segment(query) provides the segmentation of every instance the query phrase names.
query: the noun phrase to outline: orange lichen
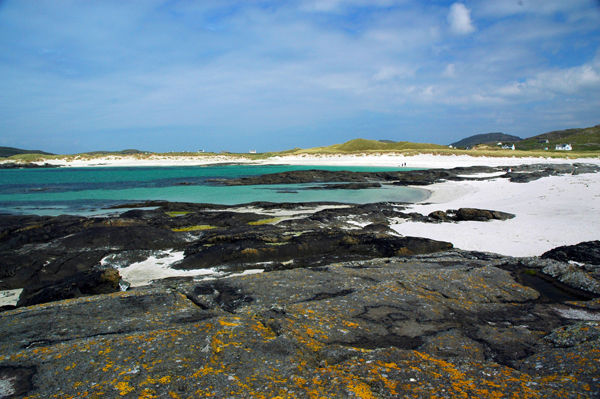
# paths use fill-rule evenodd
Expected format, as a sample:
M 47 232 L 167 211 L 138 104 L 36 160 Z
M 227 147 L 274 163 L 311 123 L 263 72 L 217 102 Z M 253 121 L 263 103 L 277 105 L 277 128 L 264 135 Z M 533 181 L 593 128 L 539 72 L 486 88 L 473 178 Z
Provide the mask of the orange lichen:
M 119 391 L 119 395 L 124 396 L 134 391 L 134 388 L 126 381 L 120 381 L 115 384 L 114 387 Z

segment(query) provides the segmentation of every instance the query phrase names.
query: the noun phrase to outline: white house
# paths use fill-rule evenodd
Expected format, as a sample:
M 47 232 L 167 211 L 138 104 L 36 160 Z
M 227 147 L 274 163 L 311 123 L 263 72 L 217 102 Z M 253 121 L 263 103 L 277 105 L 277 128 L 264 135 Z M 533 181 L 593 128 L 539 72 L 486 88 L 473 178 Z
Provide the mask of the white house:
M 506 149 L 515 150 L 515 145 L 513 144 L 511 145 L 504 145 L 503 144 L 502 149 Z
M 556 144 L 555 150 L 560 151 L 570 151 L 572 150 L 572 146 L 569 144 L 558 144 L 557 146 Z

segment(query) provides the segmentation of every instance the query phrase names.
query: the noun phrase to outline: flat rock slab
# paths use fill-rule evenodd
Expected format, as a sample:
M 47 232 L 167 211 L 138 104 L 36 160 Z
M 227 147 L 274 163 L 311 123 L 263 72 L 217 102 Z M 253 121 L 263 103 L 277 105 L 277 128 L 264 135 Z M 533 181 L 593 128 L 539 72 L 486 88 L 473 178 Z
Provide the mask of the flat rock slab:
M 15 309 L 0 314 L 0 384 L 6 391 L 33 398 L 64 397 L 364 397 L 498 397 L 509 395 L 520 397 L 593 397 L 599 395 L 599 322 L 569 320 L 556 310 L 557 306 L 577 309 L 582 303 L 541 303 L 538 291 L 515 282 L 512 273 L 500 267 L 508 260 L 501 257 L 467 257 L 455 252 L 409 258 L 393 258 L 338 263 L 316 268 L 287 270 L 197 283 L 190 279 L 165 280 L 150 288 L 86 297 Z M 588 307 L 586 312 L 593 314 L 598 311 Z

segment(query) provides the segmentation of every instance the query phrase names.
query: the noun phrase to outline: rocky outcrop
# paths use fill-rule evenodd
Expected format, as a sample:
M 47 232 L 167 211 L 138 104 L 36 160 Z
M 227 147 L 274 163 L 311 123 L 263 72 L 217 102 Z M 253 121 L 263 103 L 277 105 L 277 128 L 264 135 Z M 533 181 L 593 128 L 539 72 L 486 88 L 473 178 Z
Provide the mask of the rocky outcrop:
M 244 269 L 253 264 L 267 264 L 266 269 L 271 270 L 322 265 L 341 260 L 363 259 L 375 257 L 429 253 L 450 249 L 453 244 L 423 238 L 411 237 L 399 237 L 386 232 L 374 232 L 370 229 L 346 231 L 334 229 L 330 229 L 292 234 L 282 234 L 278 227 L 253 231 L 246 231 L 232 234 L 220 232 L 208 233 L 186 248 L 186 259 L 173 267 L 180 269 L 195 269 L 211 267 L 216 264 L 222 269 Z
M 22 169 L 45 168 L 56 168 L 60 166 L 46 163 L 42 164 L 32 163 L 8 162 L 0 162 L 0 169 Z
M 543 177 L 566 174 L 596 173 L 600 171 L 599 166 L 592 164 L 572 163 L 574 164 L 543 164 L 489 167 L 485 166 L 459 167 L 451 169 L 428 169 L 422 170 L 379 172 L 363 172 L 312 170 L 293 171 L 230 179 L 213 180 L 214 184 L 235 185 L 288 184 L 338 182 L 354 183 L 359 182 L 375 182 L 399 185 L 428 185 L 446 180 L 460 181 L 469 180 L 485 180 L 495 178 L 507 178 L 516 183 L 526 183 Z
M 498 211 L 473 208 L 461 208 L 457 210 L 438 211 L 434 211 L 429 214 L 428 217 L 436 221 L 440 221 L 444 222 L 451 221 L 478 221 L 501 220 L 505 220 L 515 218 L 514 214 Z
M 29 397 L 50 397 L 57 392 L 64 396 L 251 397 L 434 397 L 499 397 L 511 395 L 522 397 L 598 397 L 599 387 L 600 306 L 597 299 L 581 301 L 567 291 L 550 301 L 539 292 L 537 284 L 519 284 L 512 269 L 520 259 L 490 254 L 453 250 L 431 254 L 338 262 L 314 268 L 301 268 L 200 282 L 190 279 L 164 279 L 150 287 L 24 307 L 0 313 L 0 380 L 4 389 Z
M 564 262 L 571 261 L 600 266 L 600 241 L 591 241 L 589 242 L 583 242 L 576 245 L 564 246 L 558 247 L 544 253 L 541 257 L 545 259 L 552 259 Z
M 0 215 L 0 290 L 24 289 L 17 306 L 29 305 L 117 290 L 118 284 L 105 285 L 101 277 L 106 271 L 100 260 L 110 257 L 117 267 L 123 267 L 167 251 L 183 251 L 184 259 L 172 267 L 183 270 L 217 267 L 223 273 L 241 272 L 251 269 L 278 270 L 381 257 L 421 254 L 447 250 L 452 247 L 451 243 L 412 237 L 402 237 L 388 227 L 390 220 L 408 220 L 424 222 L 503 219 L 512 215 L 492 210 L 466 209 L 439 211 L 426 216 L 416 213 L 404 213 L 404 204 L 384 203 L 343 205 L 330 203 L 282 204 L 259 202 L 242 206 L 157 202 L 135 204 L 156 209 L 130 209 L 117 217 L 91 218 L 68 216 L 53 217 Z
M 45 284 L 27 284 L 16 306 L 27 306 L 37 304 L 84 296 L 109 293 L 119 291 L 120 274 L 115 268 L 108 268 L 104 270 L 92 269 L 88 271 L 81 272 L 70 275 L 62 279 L 54 279 Z
M 100 261 L 105 258 L 118 259 L 120 268 L 146 259 L 157 251 L 184 251 L 185 259 L 175 266 L 180 269 L 193 269 L 217 267 L 225 273 L 257 268 L 271 270 L 313 266 L 344 260 L 353 260 L 402 254 L 417 254 L 450 249 L 452 244 L 419 238 L 401 237 L 386 227 L 388 217 L 416 217 L 401 213 L 402 206 L 390 204 L 347 205 L 334 204 L 284 204 L 252 203 L 244 208 L 196 204 L 151 203 L 158 209 L 131 209 L 117 217 L 103 218 L 90 218 L 67 216 L 51 217 L 0 215 L 0 290 L 23 289 L 17 306 L 23 306 L 119 290 L 118 278 L 106 282 L 107 269 Z M 292 216 L 280 218 L 263 213 L 281 211 Z M 356 224 L 381 224 L 384 228 L 358 228 Z

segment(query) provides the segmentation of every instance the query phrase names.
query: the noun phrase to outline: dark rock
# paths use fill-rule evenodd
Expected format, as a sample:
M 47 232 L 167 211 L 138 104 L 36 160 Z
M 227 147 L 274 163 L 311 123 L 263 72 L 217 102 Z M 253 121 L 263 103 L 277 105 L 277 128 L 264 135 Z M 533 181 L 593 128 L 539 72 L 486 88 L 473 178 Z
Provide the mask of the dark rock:
M 588 242 L 583 242 L 576 245 L 564 246 L 558 247 L 544 253 L 541 257 L 545 259 L 552 259 L 564 262 L 572 261 L 586 263 L 594 265 L 600 265 L 600 241 L 590 241 Z
M 281 262 L 292 262 L 294 268 L 319 265 L 347 259 L 361 259 L 373 257 L 419 254 L 446 250 L 452 247 L 450 243 L 412 237 L 399 237 L 385 233 L 373 233 L 369 230 L 345 231 L 331 229 L 308 232 L 293 236 L 280 236 L 277 230 L 272 228 L 267 230 L 248 231 L 232 234 L 219 232 L 206 234 L 186 249 L 186 258 L 173 267 L 180 269 L 194 269 L 210 267 L 218 263 L 221 269 L 228 265 L 237 271 L 243 264 L 250 265 L 258 263 Z M 270 265 L 269 269 L 278 268 L 282 266 Z
M 19 299 L 18 306 L 26 306 L 89 295 L 104 294 L 119 291 L 119 286 L 120 276 L 117 270 L 113 269 L 108 269 L 104 270 L 94 270 L 77 273 L 61 279 L 58 279 L 44 285 L 26 285 Z
M 477 221 L 500 220 L 505 220 L 510 219 L 516 216 L 513 214 L 497 211 L 481 209 L 471 208 L 461 208 L 454 212 L 454 220 L 459 221 Z M 447 213 L 451 213 L 451 211 L 447 211 Z
M 30 163 L 20 163 L 10 162 L 6 162 L 4 163 L 0 163 L 0 169 L 27 169 L 50 168 L 57 168 L 60 166 L 46 163 L 42 164 Z
M 214 282 L 209 282 L 196 286 L 191 295 L 195 303 L 204 308 L 212 308 L 211 303 L 216 305 L 226 312 L 231 313 L 235 313 L 236 309 L 245 304 L 251 303 L 253 298 L 242 293 L 240 289 L 237 289 L 228 285 L 225 282 L 218 281 Z
M 427 216 L 435 220 L 442 221 L 448 221 L 450 220 L 446 212 L 438 210 L 439 211 L 433 211 Z
M 32 378 L 36 372 L 36 367 L 26 367 L 5 365 L 0 367 L 0 398 L 14 398 L 23 397 L 33 389 Z
M 390 228 L 387 224 L 377 223 L 372 223 L 365 226 L 364 226 L 362 230 L 366 232 L 370 232 L 388 234 L 395 234 L 395 231 Z
M 360 172 L 313 170 L 293 171 L 230 179 L 220 179 L 214 183 L 229 185 L 284 184 L 339 182 L 351 183 L 356 182 L 388 182 L 395 185 L 427 185 L 446 180 L 460 181 L 465 180 L 485 180 L 499 177 L 470 178 L 468 174 L 491 173 L 511 170 L 499 178 L 508 178 L 514 182 L 524 183 L 548 176 L 567 174 L 596 173 L 600 171 L 599 165 L 575 163 L 573 164 L 546 164 L 524 165 L 493 167 L 476 166 L 470 167 L 459 167 L 451 169 L 437 169 L 379 172 Z
M 146 226 L 111 227 L 105 226 L 100 227 L 92 227 L 61 239 L 60 243 L 63 247 L 84 249 L 87 248 L 105 248 L 126 250 L 137 249 L 149 249 L 172 248 L 178 246 L 183 243 L 182 239 L 175 233 L 168 229 Z

